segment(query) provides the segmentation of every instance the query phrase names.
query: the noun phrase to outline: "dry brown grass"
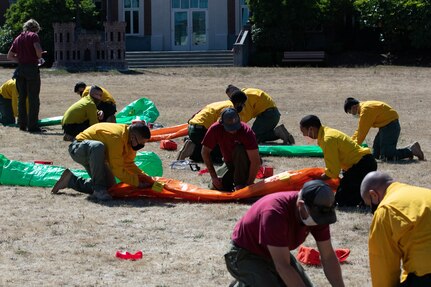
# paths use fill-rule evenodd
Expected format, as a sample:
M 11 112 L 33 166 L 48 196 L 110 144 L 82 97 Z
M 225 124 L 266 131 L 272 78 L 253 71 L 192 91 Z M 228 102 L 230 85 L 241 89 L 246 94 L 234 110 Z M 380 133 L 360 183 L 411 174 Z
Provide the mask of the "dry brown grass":
M 167 200 L 145 199 L 121 201 L 99 204 L 87 201 L 85 196 L 70 190 L 61 195 L 52 196 L 47 188 L 1 186 L 0 203 L 2 207 L 0 233 L 0 286 L 227 286 L 231 279 L 224 266 L 223 255 L 228 246 L 231 232 L 235 223 L 250 206 L 246 204 L 230 203 L 193 203 Z M 404 146 L 418 139 L 428 158 L 431 152 L 429 110 L 430 106 L 431 70 L 426 68 L 372 67 L 368 68 L 190 68 L 144 70 L 140 73 L 126 75 L 115 72 L 70 74 L 65 72 L 42 70 L 41 110 L 40 118 L 60 115 L 78 98 L 72 91 L 74 83 L 81 80 L 103 86 L 112 92 L 120 108 L 140 97 L 146 97 L 154 101 L 160 112 L 159 122 L 166 126 L 184 123 L 196 111 L 208 103 L 225 99 L 224 91 L 226 84 L 233 83 L 241 87 L 258 87 L 268 92 L 276 101 L 282 114 L 282 121 L 295 136 L 299 144 L 304 144 L 299 132 L 298 123 L 302 116 L 311 113 L 318 115 L 325 124 L 351 134 L 356 126 L 356 121 L 344 113 L 342 104 L 346 96 L 386 101 L 399 111 L 402 129 L 399 145 Z M 334 247 L 351 249 L 350 262 L 342 266 L 346 286 L 370 286 L 367 249 L 367 236 L 371 215 L 348 210 L 338 212 L 339 221 L 331 227 Z M 67 152 L 67 143 L 62 141 L 61 127 L 49 127 L 47 135 L 35 135 L 21 132 L 14 128 L 0 127 L 1 153 L 11 159 L 22 161 L 51 160 L 56 165 L 77 168 L 82 168 L 72 161 Z M 379 163 L 379 169 L 387 171 L 400 181 L 428 187 L 430 182 L 430 162 L 413 161 L 399 164 Z M 157 153 L 163 161 L 164 176 L 204 186 L 210 178 L 204 176 L 200 177 L 189 170 L 169 170 L 169 163 L 175 159 L 176 153 L 160 150 L 157 143 L 150 143 L 145 148 Z M 264 161 L 275 166 L 275 172 L 323 165 L 323 159 L 266 157 Z M 114 256 L 117 249 L 132 251 L 143 250 L 144 259 L 136 262 L 120 261 Z M 329 286 L 321 268 L 305 267 L 316 286 Z M 6 80 L 13 74 L 11 69 L 0 69 L 0 83 Z M 375 130 L 366 138 L 370 144 Z M 309 239 L 305 244 L 313 246 L 313 240 Z

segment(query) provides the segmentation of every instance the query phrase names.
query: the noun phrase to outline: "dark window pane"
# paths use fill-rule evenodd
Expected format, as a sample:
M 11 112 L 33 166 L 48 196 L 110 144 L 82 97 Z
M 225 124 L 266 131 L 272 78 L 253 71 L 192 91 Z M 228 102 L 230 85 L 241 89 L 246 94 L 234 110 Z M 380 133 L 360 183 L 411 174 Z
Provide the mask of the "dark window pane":
M 130 11 L 125 11 L 125 15 L 126 29 L 126 33 L 129 34 L 131 33 L 131 23 L 130 18 L 131 14 L 130 16 Z
M 137 11 L 133 11 L 133 33 L 137 34 L 138 32 L 139 34 L 139 12 Z

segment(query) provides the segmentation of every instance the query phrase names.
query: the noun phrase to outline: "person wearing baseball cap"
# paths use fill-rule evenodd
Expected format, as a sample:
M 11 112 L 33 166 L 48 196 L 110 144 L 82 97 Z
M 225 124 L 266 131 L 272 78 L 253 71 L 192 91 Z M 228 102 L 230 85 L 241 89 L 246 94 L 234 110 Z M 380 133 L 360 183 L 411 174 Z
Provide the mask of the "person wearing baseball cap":
M 202 142 L 202 149 L 201 154 L 205 164 L 211 176 L 212 182 L 212 188 L 223 191 L 232 191 L 237 190 L 254 183 L 255 178 L 261 162 L 258 150 L 258 146 L 255 134 L 248 125 L 242 122 L 237 112 L 234 108 L 227 108 L 222 111 L 219 121 L 210 126 Z M 216 171 L 211 158 L 211 152 L 218 144 L 224 161 L 222 166 Z
M 227 269 L 236 281 L 234 286 L 313 286 L 310 279 L 290 251 L 295 249 L 305 241 L 310 232 L 314 238 L 321 255 L 321 260 L 325 274 L 331 286 L 344 286 L 340 265 L 331 242 L 329 225 L 335 223 L 337 219 L 335 211 L 336 207 L 334 193 L 327 184 L 320 180 L 313 180 L 306 183 L 300 191 L 289 191 L 270 194 L 258 200 L 237 223 L 233 231 L 231 248 L 225 255 Z

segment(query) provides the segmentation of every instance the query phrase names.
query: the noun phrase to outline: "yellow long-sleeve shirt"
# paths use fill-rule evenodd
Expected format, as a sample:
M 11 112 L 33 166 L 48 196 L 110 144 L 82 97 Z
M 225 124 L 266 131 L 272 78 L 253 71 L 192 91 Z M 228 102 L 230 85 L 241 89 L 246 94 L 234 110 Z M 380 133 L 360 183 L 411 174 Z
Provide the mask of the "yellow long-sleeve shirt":
M 371 127 L 376 128 L 384 127 L 393 121 L 399 118 L 398 113 L 391 107 L 387 104 L 383 102 L 379 101 L 365 101 L 359 103 L 360 108 L 358 128 L 355 132 L 352 137 L 358 144 L 362 144 Z
M 62 119 L 62 125 L 69 124 L 77 124 L 82 123 L 88 120 L 90 126 L 95 124 L 99 122 L 97 112 L 97 108 L 92 98 L 89 95 L 82 98 L 76 102 L 71 106 L 66 111 Z
M 226 108 L 233 107 L 232 101 L 228 100 L 227 101 L 223 101 L 211 103 L 206 106 L 196 114 L 194 115 L 192 119 L 189 120 L 189 124 L 197 125 L 201 125 L 205 127 L 207 129 L 214 123 L 218 120 L 222 111 Z
M 341 169 L 346 171 L 353 165 L 359 162 L 363 156 L 371 153 L 370 149 L 362 147 L 355 142 L 348 136 L 340 131 L 322 125 L 318 134 L 318 144 L 322 149 L 326 166 L 325 173 L 329 178 L 338 178 Z
M 101 101 L 104 102 L 108 102 L 113 104 L 117 104 L 112 96 L 105 88 L 101 87 L 99 88 L 101 88 L 103 92 Z M 87 86 L 83 92 L 81 96 L 81 97 L 85 97 L 85 96 L 89 95 L 89 92 L 91 88 L 90 86 Z
M 276 105 L 272 98 L 265 92 L 259 89 L 251 88 L 246 88 L 241 90 L 246 94 L 247 98 L 245 105 L 243 109 L 240 114 L 241 121 L 248 122 L 266 110 L 270 108 L 276 107 Z
M 136 155 L 136 151 L 134 151 L 129 143 L 129 133 L 128 126 L 124 124 L 108 123 L 99 123 L 91 126 L 76 136 L 76 140 L 80 141 L 87 140 L 94 140 L 102 142 L 105 147 L 105 160 L 107 160 L 110 168 L 114 176 L 115 176 L 123 182 L 135 186 L 139 185 L 138 175 L 143 174 L 143 171 L 138 168 L 134 162 Z
M 371 224 L 369 238 L 369 256 L 372 281 L 372 285 L 377 287 L 398 286 L 400 281 L 400 261 L 402 261 L 402 271 L 401 282 L 404 281 L 409 273 L 415 273 L 418 277 L 431 273 L 431 189 L 422 188 L 397 182 L 393 182 L 387 189 L 387 192 L 374 214 L 373 220 Z
M 18 107 L 17 109 L 18 103 L 18 97 L 19 95 L 16 87 L 16 83 L 15 79 L 11 79 L 7 81 L 1 86 L 0 87 L 0 95 L 2 95 L 4 99 L 10 99 L 11 101 L 13 113 L 16 118 L 18 115 Z M 28 105 L 28 99 L 27 101 L 27 107 Z

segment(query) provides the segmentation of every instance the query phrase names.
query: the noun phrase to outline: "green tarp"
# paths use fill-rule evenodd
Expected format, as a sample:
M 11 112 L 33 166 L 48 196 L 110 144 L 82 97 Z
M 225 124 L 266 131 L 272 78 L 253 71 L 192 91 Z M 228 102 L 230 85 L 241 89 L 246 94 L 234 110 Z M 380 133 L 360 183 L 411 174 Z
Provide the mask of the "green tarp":
M 259 153 L 262 155 L 283 156 L 292 157 L 323 157 L 323 153 L 321 148 L 316 145 L 303 145 L 299 146 L 295 145 L 291 146 L 285 145 L 259 145 Z
M 150 100 L 146 98 L 141 98 L 129 104 L 116 114 L 117 123 L 130 124 L 134 119 L 144 120 L 151 123 L 155 122 L 159 115 L 159 112 L 156 107 L 154 103 Z M 39 120 L 39 125 L 43 126 L 61 125 L 62 116 L 56 116 L 54 117 L 46 118 Z
M 10 160 L 0 153 L 0 184 L 5 185 L 35 186 L 40 187 L 52 187 L 60 177 L 65 169 L 64 167 L 50 165 L 38 164 L 31 162 L 23 162 Z M 135 161 L 136 165 L 147 174 L 151 176 L 162 176 L 163 172 L 162 163 L 158 155 L 152 152 L 138 152 Z M 71 170 L 75 175 L 87 178 L 89 177 L 86 171 L 82 170 Z
M 39 126 L 45 126 L 60 125 L 62 120 L 63 116 L 57 116 L 53 117 L 41 119 L 37 122 L 39 122 Z
M 284 145 L 259 145 L 259 154 L 264 155 L 280 156 L 293 157 L 323 157 L 323 153 L 321 148 L 316 145 L 294 145 L 290 146 Z M 364 147 L 367 147 L 366 143 L 361 145 Z
M 159 112 L 156 107 L 154 103 L 150 100 L 145 98 L 140 99 L 135 101 L 123 108 L 121 111 L 116 114 L 117 123 L 130 124 L 134 119 L 144 120 L 147 122 L 154 123 L 159 116 Z

